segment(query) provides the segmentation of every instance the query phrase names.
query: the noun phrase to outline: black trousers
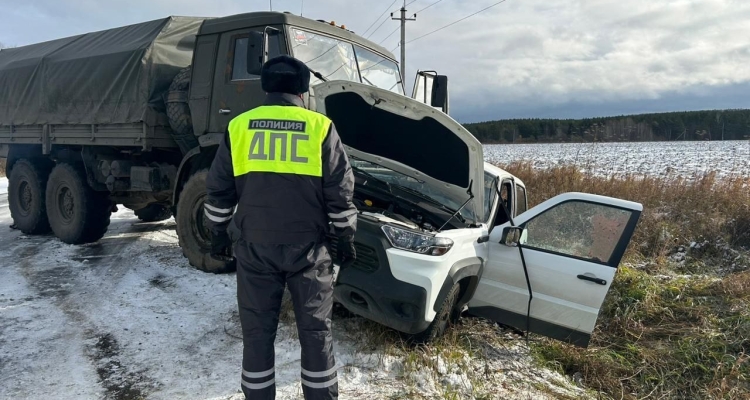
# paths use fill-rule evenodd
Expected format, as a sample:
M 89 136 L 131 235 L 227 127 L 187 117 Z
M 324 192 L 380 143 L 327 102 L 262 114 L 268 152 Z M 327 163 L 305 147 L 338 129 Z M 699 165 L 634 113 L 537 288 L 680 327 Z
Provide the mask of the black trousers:
M 326 243 L 312 243 L 297 245 L 251 244 L 240 240 L 234 247 L 237 264 L 237 283 L 239 312 L 243 335 L 243 358 L 242 389 L 247 399 L 275 400 L 274 347 L 284 286 L 289 288 L 293 303 L 301 348 L 301 381 L 305 400 L 338 399 L 338 387 L 333 348 L 331 325 L 333 298 L 333 280 L 332 261 Z

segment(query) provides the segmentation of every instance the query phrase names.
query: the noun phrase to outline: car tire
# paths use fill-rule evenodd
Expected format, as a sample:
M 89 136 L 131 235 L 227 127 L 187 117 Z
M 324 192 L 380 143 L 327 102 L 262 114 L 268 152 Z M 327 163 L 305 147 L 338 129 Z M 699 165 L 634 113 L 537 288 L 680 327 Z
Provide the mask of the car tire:
M 191 265 L 200 270 L 213 273 L 221 273 L 234 271 L 236 266 L 234 259 L 219 259 L 211 256 L 211 234 L 206 221 L 203 206 L 207 195 L 206 188 L 207 169 L 203 169 L 192 175 L 183 188 L 180 194 L 175 217 L 179 243 L 184 255 Z
M 461 288 L 459 284 L 454 284 L 441 304 L 434 319 L 430 324 L 426 330 L 413 336 L 413 341 L 419 343 L 428 343 L 444 335 L 450 325 L 458 320 L 459 312 L 456 306 L 458 302 Z
M 154 222 L 163 221 L 168 219 L 172 217 L 172 213 L 170 208 L 163 205 L 157 204 L 151 204 L 147 206 L 138 210 L 134 210 L 134 213 L 138 219 L 144 222 Z
M 95 242 L 104 236 L 110 223 L 112 205 L 107 193 L 97 192 L 89 187 L 82 168 L 65 163 L 61 163 L 54 167 L 48 179 L 46 191 L 46 203 L 47 213 L 51 229 L 60 240 L 69 244 L 81 244 Z
M 8 196 L 9 207 L 14 226 L 26 234 L 47 234 L 50 230 L 46 207 L 46 187 L 52 163 L 45 160 L 34 161 L 26 159 L 21 159 L 14 164 L 9 177 Z

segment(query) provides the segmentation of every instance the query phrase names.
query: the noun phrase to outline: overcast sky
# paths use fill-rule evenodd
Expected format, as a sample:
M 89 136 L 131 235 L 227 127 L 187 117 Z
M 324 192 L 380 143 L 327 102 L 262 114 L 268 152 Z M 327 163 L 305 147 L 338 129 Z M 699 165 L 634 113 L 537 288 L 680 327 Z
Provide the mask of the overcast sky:
M 508 0 L 478 15 L 407 45 L 407 75 L 412 76 L 417 68 L 437 70 L 450 76 L 452 116 L 463 122 L 518 117 L 584 117 L 649 112 L 728 108 L 750 108 L 750 0 Z M 17 46 L 174 15 L 219 16 L 268 9 L 269 1 L 249 0 L 0 0 L 0 43 Z M 393 0 L 304 0 L 304 15 L 316 19 L 334 20 L 361 34 Z M 407 39 L 415 38 L 493 4 L 499 0 L 444 0 L 417 15 L 417 21 L 407 24 Z M 301 0 L 273 0 L 274 9 L 300 13 Z M 370 38 L 378 43 L 398 26 L 398 22 L 387 20 Z M 407 8 L 413 14 L 436 0 L 417 0 Z M 382 43 L 388 49 L 396 48 L 399 37 L 398 31 Z

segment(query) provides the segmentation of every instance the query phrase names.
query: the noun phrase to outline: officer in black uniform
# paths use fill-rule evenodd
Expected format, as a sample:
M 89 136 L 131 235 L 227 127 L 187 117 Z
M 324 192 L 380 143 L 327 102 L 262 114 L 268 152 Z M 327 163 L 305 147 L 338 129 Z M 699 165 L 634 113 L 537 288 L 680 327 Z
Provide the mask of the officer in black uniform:
M 301 383 L 306 400 L 338 399 L 337 373 L 334 359 L 331 326 L 333 283 L 332 262 L 325 234 L 333 230 L 338 237 L 338 261 L 343 265 L 356 257 L 353 241 L 358 213 L 352 202 L 354 177 L 342 143 L 332 122 L 324 115 L 305 109 L 301 95 L 309 89 L 310 71 L 305 64 L 289 56 L 281 56 L 265 62 L 261 74 L 262 89 L 267 93 L 264 105 L 233 118 L 218 150 L 208 175 L 205 210 L 212 232 L 212 256 L 231 256 L 232 246 L 237 261 L 238 303 L 243 335 L 242 389 L 247 399 L 275 399 L 274 344 L 284 286 L 288 286 L 292 297 L 301 347 Z

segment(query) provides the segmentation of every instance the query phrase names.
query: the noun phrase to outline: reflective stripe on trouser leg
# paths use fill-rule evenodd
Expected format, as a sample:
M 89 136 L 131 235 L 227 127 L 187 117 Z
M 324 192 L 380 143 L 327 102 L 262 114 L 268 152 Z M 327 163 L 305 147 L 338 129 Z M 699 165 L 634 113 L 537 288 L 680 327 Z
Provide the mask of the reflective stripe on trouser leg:
M 321 244 L 311 249 L 306 256 L 309 265 L 298 272 L 287 276 L 287 283 L 293 300 L 301 349 L 301 365 L 302 369 L 301 380 L 304 395 L 306 400 L 329 400 L 338 398 L 338 390 L 337 377 L 333 352 L 333 342 L 331 330 L 331 320 L 333 300 L 333 285 L 332 264 L 327 245 Z
M 247 399 L 271 400 L 275 398 L 274 343 L 284 285 L 284 278 L 283 274 L 256 254 L 250 245 L 240 239 L 235 249 L 237 264 L 237 289 L 238 303 L 243 335 L 242 389 Z

